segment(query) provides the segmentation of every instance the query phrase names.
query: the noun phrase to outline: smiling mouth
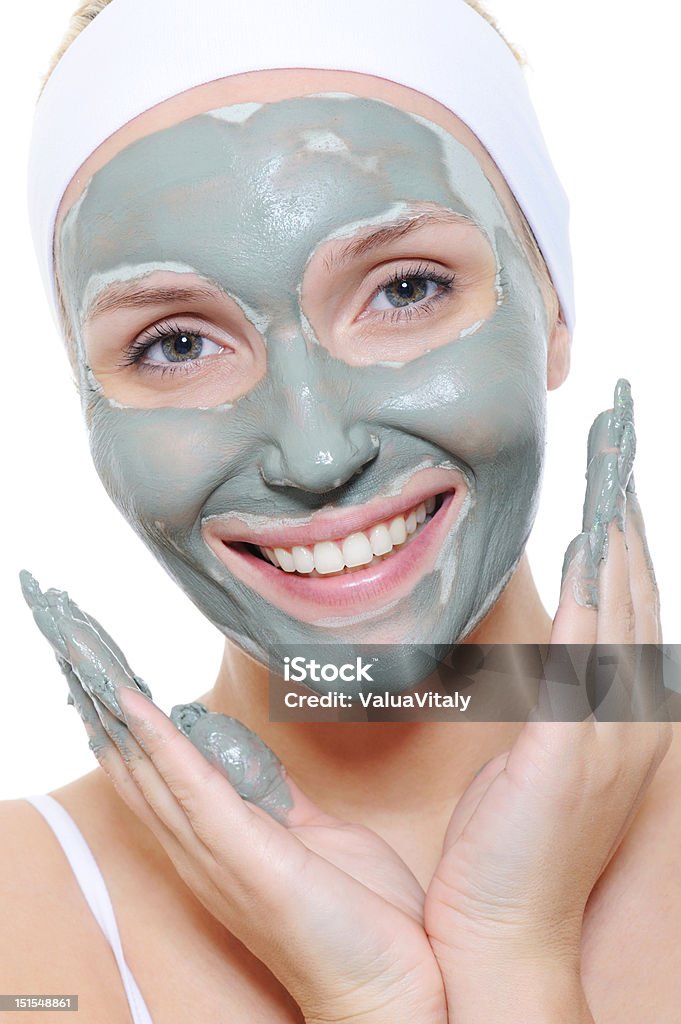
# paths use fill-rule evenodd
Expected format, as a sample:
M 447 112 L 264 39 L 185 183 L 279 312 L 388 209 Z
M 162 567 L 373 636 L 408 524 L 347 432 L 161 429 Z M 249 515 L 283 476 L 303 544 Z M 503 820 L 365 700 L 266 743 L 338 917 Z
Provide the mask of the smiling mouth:
M 358 573 L 391 559 L 420 535 L 439 511 L 448 492 L 443 492 L 415 505 L 403 513 L 377 523 L 365 530 L 356 531 L 344 537 L 308 545 L 295 545 L 291 547 L 267 547 L 245 542 L 232 542 L 228 545 L 237 551 L 247 552 L 288 574 L 320 579 Z
M 259 544 L 257 534 L 252 532 L 248 540 L 225 536 L 227 530 L 236 532 L 239 525 L 217 517 L 207 523 L 203 537 L 213 553 L 231 575 L 260 595 L 270 605 L 304 622 L 320 625 L 336 624 L 349 615 L 352 620 L 358 613 L 366 620 L 409 595 L 424 577 L 437 570 L 444 549 L 450 550 L 449 545 L 466 514 L 470 497 L 468 481 L 461 478 L 451 484 L 451 471 L 432 471 L 434 489 L 439 482 L 443 491 L 424 495 L 427 475 L 412 482 L 415 503 L 391 514 L 378 518 L 371 524 L 361 512 L 345 516 L 346 520 L 364 522 L 364 529 L 353 529 L 344 536 L 334 535 L 333 526 L 325 532 L 319 520 L 316 528 L 307 523 L 308 544 L 294 544 L 295 534 L 289 527 L 282 528 L 280 536 L 289 546 L 278 546 L 274 530 L 267 537 L 272 547 Z

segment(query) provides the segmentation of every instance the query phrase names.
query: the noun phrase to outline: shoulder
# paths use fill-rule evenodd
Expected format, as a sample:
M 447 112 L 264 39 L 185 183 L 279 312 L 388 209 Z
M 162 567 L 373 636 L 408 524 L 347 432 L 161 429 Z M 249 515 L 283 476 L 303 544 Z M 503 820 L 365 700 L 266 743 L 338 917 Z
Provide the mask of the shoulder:
M 681 722 L 672 722 L 673 736 L 671 746 L 648 789 L 634 820 L 591 894 L 585 910 L 582 953 L 582 971 L 587 998 L 595 1018 L 601 1024 L 631 1024 L 650 1021 L 656 1024 L 677 1024 L 681 997 L 681 877 L 679 869 L 681 855 Z
M 209 1024 L 225 1020 L 266 1020 L 272 1024 L 296 1024 L 302 1019 L 293 1000 L 265 965 L 215 920 L 183 882 L 164 851 L 145 826 L 140 825 L 114 790 L 100 768 L 50 793 L 72 817 L 90 849 L 103 876 L 114 912 L 126 961 L 154 1018 L 172 1023 L 195 1018 Z M 0 844 L 0 906 L 6 911 L 0 924 L 0 991 L 78 993 L 80 1017 L 87 1024 L 118 1024 L 130 1016 L 121 977 L 109 945 L 83 895 L 60 843 L 37 809 L 24 800 L 0 802 L 0 832 L 12 837 L 7 845 Z M 158 963 L 173 965 L 171 970 L 158 973 Z
M 82 1014 L 83 1019 L 107 1023 L 125 1019 L 126 1001 L 119 980 L 111 969 L 111 953 L 106 940 L 84 899 L 69 863 L 53 831 L 36 808 L 25 799 L 0 800 L 0 905 L 3 909 L 0 925 L 0 988 L 6 992 L 78 994 L 81 1009 L 101 1007 L 101 1015 Z

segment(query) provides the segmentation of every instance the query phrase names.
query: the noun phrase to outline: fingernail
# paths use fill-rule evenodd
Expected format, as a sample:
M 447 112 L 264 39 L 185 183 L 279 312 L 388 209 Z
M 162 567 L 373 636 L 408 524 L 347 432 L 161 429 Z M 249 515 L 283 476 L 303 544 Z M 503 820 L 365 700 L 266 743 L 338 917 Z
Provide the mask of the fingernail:
M 588 435 L 587 452 L 587 475 L 595 457 L 604 450 L 619 447 L 621 431 L 621 425 L 614 411 L 610 409 L 599 414 L 593 422 Z
M 153 702 L 153 696 L 151 691 L 149 687 L 143 679 L 137 675 L 133 675 L 133 678 L 139 689 L 143 693 Z
M 126 724 L 153 734 L 155 731 L 146 717 L 145 706 L 140 702 L 144 701 L 148 705 L 154 703 L 143 691 L 134 690 L 130 687 L 120 687 L 117 693 L 117 700 Z
M 574 560 L 583 549 L 585 541 L 585 534 L 581 533 L 572 539 L 565 552 L 562 567 L 561 582 L 560 589 L 562 591 L 568 571 Z
M 560 588 L 560 598 L 562 599 L 564 589 L 569 575 L 573 578 L 572 589 L 574 600 L 581 606 L 593 608 L 598 606 L 598 598 L 596 585 L 597 571 L 591 546 L 595 543 L 591 531 L 578 534 L 569 544 L 564 557 Z

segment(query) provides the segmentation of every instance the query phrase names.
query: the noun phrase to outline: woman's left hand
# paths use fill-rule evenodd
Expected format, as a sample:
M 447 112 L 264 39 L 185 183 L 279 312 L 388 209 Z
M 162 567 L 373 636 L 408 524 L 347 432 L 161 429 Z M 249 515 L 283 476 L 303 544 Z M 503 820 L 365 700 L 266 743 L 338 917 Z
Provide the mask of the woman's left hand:
M 524 726 L 511 750 L 501 753 L 484 765 L 457 803 L 445 837 L 442 857 L 425 898 L 424 921 L 444 977 L 450 1008 L 475 1006 L 475 1012 L 460 1011 L 460 1021 L 495 1019 L 510 998 L 526 1000 L 526 1021 L 541 989 L 556 1009 L 582 1000 L 583 1017 L 565 1015 L 564 1019 L 591 1021 L 580 987 L 580 952 L 583 915 L 589 895 L 625 835 L 672 740 L 672 728 L 654 675 L 656 646 L 660 643 L 659 601 L 639 505 L 631 477 L 634 448 L 632 406 L 626 382 L 619 381 L 614 406 L 596 419 L 590 437 L 583 532 L 569 545 L 559 607 L 552 630 L 547 665 L 571 650 L 577 659 L 586 652 L 618 658 L 622 672 L 607 696 L 618 720 L 597 721 L 593 713 L 581 721 L 561 720 L 560 696 L 589 690 L 560 683 L 560 671 L 546 670 L 534 715 Z M 591 554 L 599 549 L 607 530 L 607 557 L 594 568 Z M 608 507 L 613 515 L 609 524 L 602 511 Z M 597 601 L 588 601 L 596 586 Z

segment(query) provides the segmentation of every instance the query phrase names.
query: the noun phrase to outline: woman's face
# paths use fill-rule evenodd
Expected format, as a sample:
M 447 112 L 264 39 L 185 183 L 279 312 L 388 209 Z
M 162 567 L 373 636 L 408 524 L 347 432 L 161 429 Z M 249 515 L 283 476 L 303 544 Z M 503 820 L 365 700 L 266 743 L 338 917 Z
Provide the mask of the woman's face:
M 355 73 L 282 71 L 244 75 L 192 91 L 140 117 L 102 146 L 75 178 L 62 204 L 56 237 L 57 267 L 77 349 L 78 375 L 95 465 L 109 495 L 170 574 L 219 629 L 258 660 L 281 671 L 284 656 L 309 653 L 311 644 L 341 643 L 345 662 L 356 644 L 392 644 L 390 684 L 396 692 L 414 683 L 414 645 L 459 643 L 493 606 L 519 562 L 535 516 L 543 460 L 548 328 L 542 295 L 508 214 L 508 189 L 478 141 L 453 115 L 421 93 Z

